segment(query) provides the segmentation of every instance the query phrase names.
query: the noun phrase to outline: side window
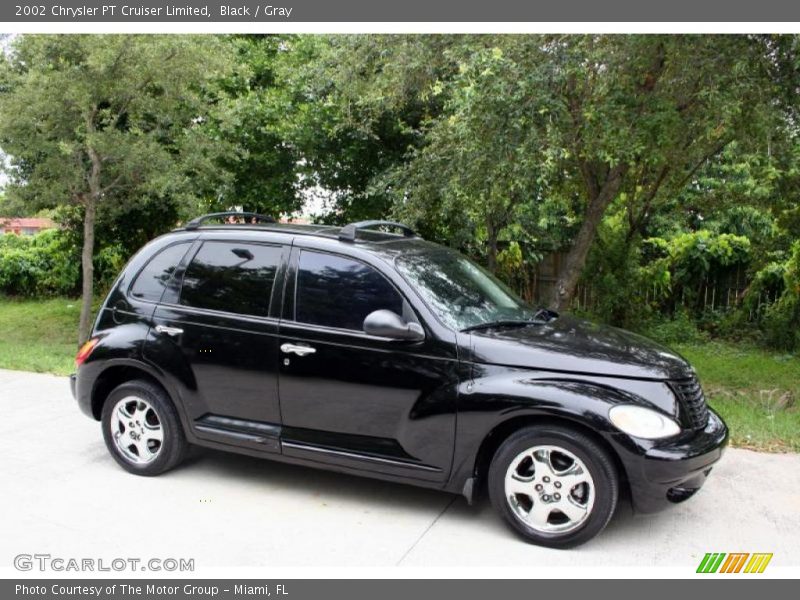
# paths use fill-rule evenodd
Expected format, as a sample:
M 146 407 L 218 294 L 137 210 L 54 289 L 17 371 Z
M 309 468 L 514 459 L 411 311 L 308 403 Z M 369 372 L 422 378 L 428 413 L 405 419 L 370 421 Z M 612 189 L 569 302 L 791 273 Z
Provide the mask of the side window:
M 131 288 L 131 295 L 135 298 L 157 302 L 161 299 L 162 295 L 174 272 L 190 245 L 190 242 L 182 242 L 167 247 L 154 256 L 137 275 Z
M 375 310 L 387 309 L 403 315 L 403 299 L 388 280 L 373 268 L 363 263 L 338 256 L 303 250 L 300 255 L 295 302 L 295 320 L 299 322 L 360 331 L 366 316 Z
M 255 244 L 210 241 L 204 243 L 187 268 L 184 276 L 180 299 L 181 305 L 256 316 L 267 316 L 273 283 L 281 255 L 281 247 Z

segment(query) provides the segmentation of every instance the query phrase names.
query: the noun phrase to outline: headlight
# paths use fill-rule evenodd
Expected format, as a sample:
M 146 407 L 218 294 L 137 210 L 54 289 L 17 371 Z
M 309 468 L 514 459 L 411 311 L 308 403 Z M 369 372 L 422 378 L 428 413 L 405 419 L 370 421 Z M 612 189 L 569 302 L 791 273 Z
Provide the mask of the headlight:
M 680 426 L 673 420 L 654 410 L 635 405 L 616 405 L 609 410 L 609 417 L 612 423 L 620 430 L 632 436 L 645 439 L 657 439 L 669 437 L 680 433 Z

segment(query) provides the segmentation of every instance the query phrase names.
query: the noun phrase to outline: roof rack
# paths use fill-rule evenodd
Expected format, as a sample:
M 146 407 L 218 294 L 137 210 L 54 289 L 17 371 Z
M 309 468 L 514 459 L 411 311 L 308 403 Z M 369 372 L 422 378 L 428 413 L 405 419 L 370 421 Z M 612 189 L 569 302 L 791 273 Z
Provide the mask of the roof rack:
M 338 238 L 343 241 L 354 242 L 359 231 L 380 226 L 385 227 L 389 227 L 401 230 L 404 237 L 416 237 L 415 231 L 407 225 L 393 221 L 379 220 L 367 220 L 351 223 L 342 228 L 339 233 Z
M 228 211 L 212 213 L 203 215 L 192 220 L 185 225 L 185 230 L 196 230 L 204 222 L 210 219 L 233 216 L 233 217 L 256 218 L 261 221 L 271 223 L 275 223 L 276 221 L 273 217 L 252 212 Z

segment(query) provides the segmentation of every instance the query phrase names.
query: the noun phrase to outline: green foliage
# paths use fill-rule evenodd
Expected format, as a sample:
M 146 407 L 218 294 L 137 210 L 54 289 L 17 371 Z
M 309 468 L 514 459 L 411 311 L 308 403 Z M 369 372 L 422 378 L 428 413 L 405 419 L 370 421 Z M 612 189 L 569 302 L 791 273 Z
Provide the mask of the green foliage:
M 0 239 L 0 292 L 11 295 L 28 296 L 39 296 L 73 294 L 76 292 L 80 279 L 79 258 L 80 252 L 68 235 L 61 231 L 54 229 L 45 231 L 33 236 L 3 235 Z
M 300 36 L 285 40 L 276 65 L 276 82 L 289 100 L 282 116 L 285 140 L 297 151 L 300 160 L 297 166 L 303 187 L 309 196 L 314 197 L 322 211 L 317 217 L 321 221 L 340 223 L 355 220 L 388 216 L 395 195 L 384 177 L 399 165 L 407 151 L 420 143 L 419 129 L 422 122 L 440 111 L 441 98 L 431 92 L 429 84 L 455 68 L 446 52 L 459 38 L 448 36 L 428 36 L 431 43 L 421 43 L 417 36 L 354 35 L 350 36 Z
M 773 347 L 789 350 L 800 348 L 800 240 L 793 244 L 791 256 L 784 266 L 784 290 L 777 302 L 769 306 L 764 317 L 763 324 L 767 340 Z
M 275 214 L 297 212 L 308 197 L 320 220 L 335 222 L 391 216 L 410 222 L 427 238 L 456 247 L 487 265 L 529 297 L 533 292 L 536 264 L 546 253 L 558 252 L 591 292 L 594 313 L 607 322 L 635 328 L 686 311 L 702 330 L 727 335 L 757 329 L 766 342 L 791 348 L 796 305 L 786 278 L 791 271 L 789 247 L 800 237 L 800 151 L 797 102 L 798 36 L 489 35 L 25 36 L 12 39 L 0 62 L 0 144 L 13 165 L 0 213 L 29 215 L 43 207 L 57 207 L 55 218 L 62 226 L 60 247 L 3 246 L 3 288 L 26 294 L 75 290 L 86 206 L 96 200 L 95 278 L 104 286 L 136 248 L 185 219 L 203 211 L 236 207 Z M 736 270 L 753 277 L 739 309 L 724 314 L 703 308 L 703 285 Z M 760 299 L 780 297 L 767 311 Z
M 373 199 L 391 197 L 394 215 L 414 224 L 427 237 L 459 247 L 496 269 L 504 242 L 518 242 L 527 256 L 568 248 L 581 268 L 600 215 L 617 196 L 627 213 L 628 229 L 636 235 L 644 233 L 653 214 L 691 184 L 697 171 L 738 139 L 743 151 L 776 123 L 765 77 L 767 57 L 763 38 L 738 36 L 346 36 L 326 38 L 314 44 L 315 66 L 305 70 L 306 98 L 318 100 L 314 115 L 324 114 L 329 131 L 375 142 L 383 149 L 385 161 L 363 160 L 345 201 L 333 203 L 335 219 L 350 213 L 357 186 Z M 355 175 L 350 166 L 336 162 L 334 172 Z M 588 221 L 588 235 L 575 235 Z M 377 211 L 384 203 L 364 203 Z M 386 135 L 389 124 L 399 136 Z
M 668 241 L 665 247 L 668 253 L 665 258 L 667 267 L 672 274 L 673 285 L 690 289 L 714 273 L 735 265 L 746 265 L 750 258 L 750 241 L 747 237 L 731 234 L 714 234 L 706 229 L 679 235 Z
M 661 298 L 665 289 L 669 289 L 669 271 L 659 263 L 643 264 L 642 248 L 627 239 L 624 224 L 619 218 L 611 217 L 601 224 L 596 243 L 587 261 L 583 281 L 592 288 L 592 293 L 596 300 L 591 312 L 593 317 L 624 327 L 638 328 L 652 316 L 653 306 L 645 300 L 648 292 L 652 293 L 657 287 Z
M 228 148 L 207 125 L 210 102 L 214 97 L 213 80 L 229 70 L 232 55 L 219 37 L 200 36 L 90 35 L 58 36 L 24 35 L 14 38 L 0 65 L 0 143 L 16 168 L 6 193 L 25 202 L 28 207 L 58 206 L 67 202 L 78 202 L 90 191 L 88 184 L 92 171 L 91 153 L 98 155 L 103 169 L 97 174 L 103 204 L 134 203 L 145 197 L 188 199 L 192 194 L 217 192 L 220 174 L 215 162 Z
M 221 170 L 229 175 L 229 183 L 218 196 L 207 198 L 206 207 L 213 210 L 226 210 L 240 205 L 243 209 L 276 216 L 297 211 L 301 208 L 298 170 L 300 157 L 295 146 L 286 141 L 291 129 L 286 122 L 294 110 L 303 110 L 302 101 L 293 106 L 294 99 L 277 72 L 282 54 L 286 53 L 286 46 L 293 43 L 294 36 L 259 35 L 255 36 L 234 36 L 232 47 L 237 61 L 234 71 L 218 83 L 221 89 L 218 100 L 211 115 L 210 127 L 231 151 L 220 155 L 219 162 Z
M 708 334 L 700 330 L 695 321 L 686 311 L 681 310 L 676 312 L 673 316 L 668 318 L 658 317 L 653 318 L 641 327 L 642 332 L 649 337 L 667 345 L 678 344 L 695 344 L 707 342 L 709 338 Z
M 211 108 L 221 96 L 215 84 L 231 70 L 231 55 L 226 38 L 189 36 L 100 35 L 47 36 L 25 35 L 14 38 L 0 60 L 0 145 L 10 156 L 13 167 L 7 193 L 32 209 L 70 204 L 83 207 L 82 299 L 78 341 L 88 338 L 94 281 L 93 262 L 98 211 L 150 198 L 187 207 L 186 212 L 194 213 L 204 198 L 216 198 L 225 191 L 226 171 L 219 169 L 220 157 L 232 151 L 219 131 L 222 117 L 210 118 Z
M 0 235 L 0 293 L 12 296 L 36 297 L 77 294 L 80 286 L 80 245 L 74 234 L 66 229 L 50 229 L 32 236 Z M 109 287 L 130 256 L 121 244 L 105 246 L 95 254 L 94 263 L 97 280 L 101 287 Z
M 652 292 L 658 309 L 678 304 L 695 311 L 704 307 L 694 307 L 701 288 L 705 284 L 712 283 L 728 269 L 738 266 L 747 267 L 751 257 L 751 245 L 747 237 L 727 233 L 717 234 L 706 229 L 677 235 L 671 239 L 649 238 L 643 242 L 644 263 L 639 270 L 636 282 Z

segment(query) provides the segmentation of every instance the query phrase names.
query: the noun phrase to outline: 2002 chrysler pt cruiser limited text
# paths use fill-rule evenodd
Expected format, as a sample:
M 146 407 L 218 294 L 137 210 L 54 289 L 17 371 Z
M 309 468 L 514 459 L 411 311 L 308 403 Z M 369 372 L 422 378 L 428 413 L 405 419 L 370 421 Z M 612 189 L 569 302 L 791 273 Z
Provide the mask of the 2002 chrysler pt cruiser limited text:
M 153 476 L 177 466 L 191 444 L 461 493 L 471 502 L 483 488 L 502 517 L 527 540 L 550 547 L 572 547 L 595 537 L 609 522 L 622 492 L 630 495 L 635 510 L 649 513 L 690 498 L 702 485 L 727 443 L 727 427 L 706 403 L 693 369 L 680 356 L 638 335 L 527 305 L 497 280 L 457 252 L 423 240 L 403 224 L 373 221 L 335 227 L 275 223 L 270 217 L 235 212 L 237 223 L 213 224 L 230 213 L 203 216 L 145 246 L 126 266 L 100 309 L 91 337 L 79 350 L 72 388 L 82 411 L 100 422 L 110 455 L 128 472 Z

